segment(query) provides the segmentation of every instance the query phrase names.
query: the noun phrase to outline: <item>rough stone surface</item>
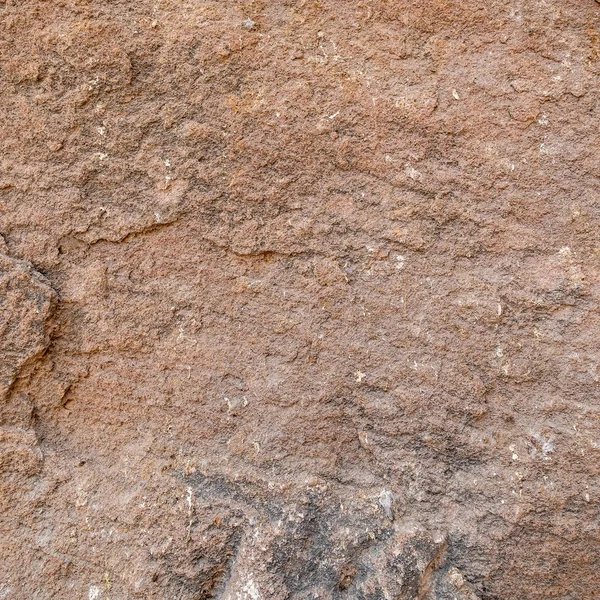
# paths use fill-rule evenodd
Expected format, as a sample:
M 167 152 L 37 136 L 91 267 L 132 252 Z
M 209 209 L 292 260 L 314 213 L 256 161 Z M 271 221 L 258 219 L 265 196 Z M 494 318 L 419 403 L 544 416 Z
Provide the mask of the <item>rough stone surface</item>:
M 352 600 L 597 600 L 600 587 L 600 230 L 600 7 L 595 0 L 208 0 L 1 0 L 0 5 L 0 558 L 0 599 Z

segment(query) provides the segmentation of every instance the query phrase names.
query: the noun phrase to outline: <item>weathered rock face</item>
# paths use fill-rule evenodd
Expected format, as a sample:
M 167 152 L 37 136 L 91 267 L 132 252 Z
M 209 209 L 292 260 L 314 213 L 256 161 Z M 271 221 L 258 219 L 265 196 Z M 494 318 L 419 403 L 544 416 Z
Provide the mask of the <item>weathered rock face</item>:
M 0 4 L 0 234 L 0 557 L 0 599 L 288 599 L 505 600 L 594 599 L 600 587 L 600 302 L 600 153 L 599 146 L 600 6 L 593 0 L 372 0 L 190 1 L 6 0 Z
M 0 248 L 0 361 L 0 470 L 5 475 L 19 473 L 34 475 L 38 473 L 41 457 L 32 423 L 34 406 L 27 393 L 10 393 L 18 375 L 24 374 L 48 346 L 49 338 L 45 329 L 46 321 L 50 314 L 54 295 L 49 283 L 26 262 L 12 259 L 4 254 L 6 248 L 4 243 Z M 3 488 L 2 507 L 6 509 L 9 490 Z M 18 495 L 18 488 L 9 492 Z

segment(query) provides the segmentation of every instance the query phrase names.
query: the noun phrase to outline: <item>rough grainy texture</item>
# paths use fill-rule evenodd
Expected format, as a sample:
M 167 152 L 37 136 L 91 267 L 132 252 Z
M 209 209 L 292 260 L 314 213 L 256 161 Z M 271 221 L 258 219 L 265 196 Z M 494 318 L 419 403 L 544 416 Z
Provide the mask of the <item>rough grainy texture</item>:
M 600 595 L 600 235 L 600 7 L 595 0 L 212 0 L 1 0 L 0 22 L 0 598 L 10 600 L 80 599 L 367 600 L 592 600 Z

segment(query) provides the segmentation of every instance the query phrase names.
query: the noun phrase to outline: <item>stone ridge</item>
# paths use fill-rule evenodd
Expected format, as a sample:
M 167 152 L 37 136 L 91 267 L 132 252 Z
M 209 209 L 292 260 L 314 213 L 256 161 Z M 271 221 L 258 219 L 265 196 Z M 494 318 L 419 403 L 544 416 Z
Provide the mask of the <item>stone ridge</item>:
M 50 339 L 46 324 L 51 315 L 56 296 L 48 281 L 26 261 L 8 257 L 3 246 L 0 250 L 0 355 L 3 359 L 0 363 L 0 470 L 6 475 L 19 473 L 31 476 L 39 472 L 42 458 L 34 428 L 33 402 L 26 393 L 19 390 L 25 387 L 18 384 L 17 379 L 26 379 L 40 357 L 48 348 Z

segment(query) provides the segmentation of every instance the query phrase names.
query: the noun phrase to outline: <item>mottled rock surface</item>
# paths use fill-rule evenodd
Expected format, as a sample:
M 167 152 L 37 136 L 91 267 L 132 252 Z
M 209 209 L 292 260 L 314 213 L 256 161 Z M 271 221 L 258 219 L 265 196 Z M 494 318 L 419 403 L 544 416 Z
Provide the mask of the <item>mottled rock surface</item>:
M 0 1 L 0 596 L 2 600 L 195 600 L 215 598 L 226 600 L 593 600 L 600 595 L 600 227 L 600 5 L 594 0 L 212 0 L 4 0 Z

